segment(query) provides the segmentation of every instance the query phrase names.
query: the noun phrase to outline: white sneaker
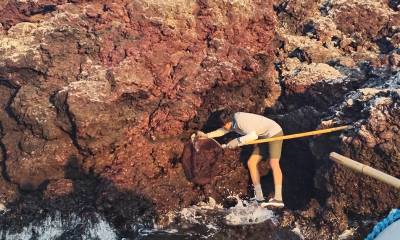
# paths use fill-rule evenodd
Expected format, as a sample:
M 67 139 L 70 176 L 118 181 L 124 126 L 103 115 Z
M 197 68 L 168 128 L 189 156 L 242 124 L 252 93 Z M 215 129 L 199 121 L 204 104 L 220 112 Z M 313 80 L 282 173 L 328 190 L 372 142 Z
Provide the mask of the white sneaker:
M 264 208 L 268 207 L 283 208 L 284 206 L 284 204 L 282 200 L 277 200 L 273 198 L 270 198 L 268 202 L 264 201 L 260 203 L 260 206 Z

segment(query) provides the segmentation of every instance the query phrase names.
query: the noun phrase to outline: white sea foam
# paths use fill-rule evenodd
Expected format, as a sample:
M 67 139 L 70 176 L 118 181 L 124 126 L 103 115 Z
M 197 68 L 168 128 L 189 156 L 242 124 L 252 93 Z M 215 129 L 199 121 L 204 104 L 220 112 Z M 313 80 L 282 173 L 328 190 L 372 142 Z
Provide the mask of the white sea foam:
M 69 231 L 73 231 L 75 229 L 84 227 L 84 229 L 80 230 L 81 238 L 89 240 L 90 239 L 109 240 L 118 239 L 114 229 L 100 216 L 97 214 L 95 215 L 96 221 L 87 221 L 73 214 L 67 219 L 62 218 L 61 214 L 57 213 L 53 218 L 49 216 L 42 221 L 38 224 L 31 224 L 25 227 L 19 232 L 14 232 L 6 231 L 0 233 L 0 239 L 20 240 L 31 239 L 45 240 L 49 240 L 56 239 L 62 236 L 62 234 Z
M 248 201 L 240 199 L 237 195 L 232 197 L 236 199 L 237 203 L 235 206 L 227 209 L 222 207 L 222 205 L 217 203 L 213 198 L 209 198 L 209 202 L 201 202 L 197 205 L 182 209 L 178 214 L 180 215 L 180 218 L 190 223 L 198 224 L 202 224 L 207 225 L 208 229 L 217 231 L 219 228 L 215 220 L 217 218 L 208 218 L 207 216 L 213 215 L 212 213 L 216 214 L 224 219 L 224 223 L 228 225 L 245 225 L 261 223 L 269 219 L 275 223 L 276 219 L 273 211 L 260 207 L 256 201 Z
M 261 223 L 269 219 L 274 223 L 277 221 L 275 217 L 274 212 L 265 208 L 260 207 L 256 201 L 248 201 L 242 200 L 237 197 L 236 198 L 239 203 L 235 206 L 227 210 L 229 212 L 225 217 L 226 224 L 231 225 L 243 225 L 256 224 Z
M 209 198 L 207 202 L 202 202 L 179 211 L 168 214 L 169 222 L 166 226 L 160 226 L 156 225 L 152 228 L 143 228 L 139 229 L 139 236 L 146 236 L 156 234 L 162 235 L 166 233 L 178 234 L 181 236 L 186 236 L 197 237 L 200 239 L 207 239 L 212 237 L 227 225 L 241 225 L 258 224 L 270 219 L 275 225 L 277 221 L 273 212 L 274 211 L 259 207 L 256 201 L 249 201 L 243 200 L 236 196 L 234 196 L 237 202 L 236 206 L 229 208 L 225 208 L 220 204 L 216 202 L 213 198 Z
M 195 228 L 200 226 L 203 228 L 201 235 L 197 237 L 204 239 L 211 237 L 220 230 L 220 226 L 218 226 L 218 218 L 214 215 L 224 211 L 222 205 L 217 203 L 213 198 L 209 198 L 207 202 L 201 202 L 188 208 L 184 208 L 179 211 L 173 212 L 169 212 L 167 215 L 169 220 L 166 225 L 168 226 L 163 226 L 155 224 L 152 228 L 145 227 L 139 229 L 139 238 L 145 236 L 156 234 L 162 235 L 167 233 L 188 236 L 198 235 L 199 234 L 190 230 L 193 226 Z
M 218 226 L 217 219 L 211 216 L 214 213 L 219 214 L 224 211 L 222 205 L 217 203 L 214 199 L 210 197 L 207 202 L 201 202 L 196 205 L 186 208 L 182 209 L 178 214 L 181 219 L 185 222 L 193 224 L 197 224 L 206 226 L 208 230 L 207 231 L 211 236 L 218 231 L 219 231 L 220 227 Z
M 139 234 L 139 238 L 151 235 L 166 235 L 195 236 L 204 239 L 212 237 L 227 225 L 244 225 L 261 223 L 269 219 L 276 222 L 273 211 L 259 207 L 255 201 L 246 201 L 236 197 L 237 201 L 237 205 L 230 208 L 225 208 L 220 204 L 211 198 L 206 202 L 201 202 L 196 205 L 186 208 L 172 214 L 170 223 L 166 226 L 159 226 L 155 224 L 151 227 L 139 224 L 133 228 Z M 0 239 L 11 240 L 35 239 L 42 240 L 49 240 L 61 238 L 65 234 L 80 234 L 82 239 L 88 239 L 110 240 L 117 239 L 116 231 L 103 217 L 98 214 L 93 215 L 94 220 L 88 219 L 84 219 L 74 214 L 68 217 L 61 216 L 58 212 L 55 216 L 49 216 L 39 222 L 29 224 L 19 231 L 6 230 L 0 233 Z

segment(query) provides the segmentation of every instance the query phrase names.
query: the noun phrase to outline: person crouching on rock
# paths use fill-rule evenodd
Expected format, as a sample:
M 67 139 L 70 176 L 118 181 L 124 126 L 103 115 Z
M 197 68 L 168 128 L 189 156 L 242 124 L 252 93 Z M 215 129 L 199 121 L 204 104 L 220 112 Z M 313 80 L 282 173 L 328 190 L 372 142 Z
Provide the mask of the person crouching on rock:
M 282 140 L 265 143 L 255 145 L 252 153 L 247 163 L 251 178 L 254 188 L 256 200 L 260 203 L 261 207 L 266 207 L 271 206 L 280 208 L 284 206 L 282 195 L 282 183 L 283 177 L 279 161 L 280 161 L 282 145 Z M 234 139 L 228 142 L 225 147 L 230 149 L 234 149 L 248 142 L 261 138 L 267 138 L 279 136 L 283 136 L 283 132 L 281 126 L 274 121 L 264 116 L 251 113 L 241 112 L 237 112 L 232 115 L 228 110 L 224 110 L 220 115 L 220 119 L 223 124 L 223 127 L 208 133 L 198 131 L 197 136 L 201 138 L 213 138 L 220 137 L 233 131 L 243 136 Z M 267 146 L 269 150 L 269 164 L 272 170 L 274 183 L 275 192 L 274 197 L 266 201 L 263 195 L 258 167 L 260 160 L 268 158 L 268 153 Z

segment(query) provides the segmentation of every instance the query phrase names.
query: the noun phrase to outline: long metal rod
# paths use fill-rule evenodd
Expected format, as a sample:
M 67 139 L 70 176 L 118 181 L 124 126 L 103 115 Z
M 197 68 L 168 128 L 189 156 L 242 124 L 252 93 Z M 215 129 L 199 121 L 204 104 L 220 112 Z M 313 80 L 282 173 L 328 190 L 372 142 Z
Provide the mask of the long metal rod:
M 333 152 L 331 152 L 329 156 L 331 160 L 335 161 L 335 162 L 343 165 L 355 171 L 371 177 L 388 184 L 398 189 L 400 189 L 400 179 L 397 178 L 383 172 L 375 169 L 366 165 L 353 160 L 337 153 Z
M 317 135 L 322 134 L 333 132 L 343 130 L 351 128 L 350 124 L 345 126 L 337 127 L 325 129 L 310 131 L 311 132 L 306 132 L 288 135 L 283 136 L 273 137 L 265 139 L 261 139 L 245 143 L 245 144 L 242 145 L 247 145 L 263 143 L 276 141 L 281 140 L 285 140 L 289 139 L 298 138 L 309 136 Z

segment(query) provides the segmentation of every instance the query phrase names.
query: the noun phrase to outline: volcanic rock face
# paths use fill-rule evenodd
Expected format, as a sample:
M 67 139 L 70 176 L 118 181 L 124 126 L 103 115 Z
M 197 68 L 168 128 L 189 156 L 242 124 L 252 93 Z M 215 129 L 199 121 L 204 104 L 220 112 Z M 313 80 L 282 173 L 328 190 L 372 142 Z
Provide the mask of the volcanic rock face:
M 202 189 L 196 188 L 186 180 L 178 160 L 183 152 L 183 145 L 191 133 L 205 124 L 210 113 L 228 105 L 244 111 L 261 112 L 265 107 L 273 105 L 280 93 L 273 64 L 274 58 L 275 20 L 271 1 L 171 1 L 17 1 L 11 0 L 0 3 L 2 8 L 0 47 L 1 113 L 3 157 L 2 162 L 3 173 L 2 188 L 32 190 L 47 188 L 47 192 L 62 196 L 64 191 L 55 191 L 58 185 L 70 192 L 71 184 L 61 184 L 77 177 L 66 170 L 72 168 L 94 176 L 98 181 L 95 191 L 100 197 L 98 203 L 117 201 L 116 190 L 133 191 L 151 201 L 157 210 L 170 210 L 191 204 L 208 195 L 219 199 L 232 193 L 246 193 L 248 180 L 246 171 L 235 152 L 227 152 L 216 166 L 218 173 L 213 182 Z M 2 201 L 10 200 L 12 194 L 2 190 Z
M 330 239 L 350 226 L 348 219 L 355 215 L 363 217 L 379 216 L 400 205 L 397 192 L 388 186 L 335 165 L 326 158 L 329 151 L 335 151 L 399 177 L 399 116 L 400 18 L 397 1 L 279 0 L 196 1 L 192 0 L 145 1 L 8 0 L 0 2 L 0 89 L 1 154 L 0 202 L 15 202 L 21 189 L 26 199 L 26 190 L 39 194 L 33 196 L 59 208 L 90 206 L 109 217 L 114 224 L 124 230 L 131 216 L 152 216 L 155 210 L 160 213 L 190 205 L 210 196 L 220 200 L 231 194 L 246 194 L 249 179 L 244 160 L 248 152 L 226 151 L 216 163 L 212 182 L 199 188 L 186 180 L 179 160 L 190 134 L 199 129 L 211 130 L 220 126 L 215 120 L 217 110 L 228 107 L 238 111 L 264 113 L 280 122 L 286 134 L 341 124 L 355 124 L 355 128 L 342 134 L 285 142 L 282 163 L 285 177 L 284 186 L 285 203 L 291 209 L 307 209 L 303 211 L 287 212 L 282 217 L 282 225 L 294 227 L 296 221 L 308 231 L 306 238 Z
M 384 172 L 396 177 L 400 177 L 400 158 L 399 154 L 400 142 L 399 126 L 400 74 L 396 73 L 392 76 L 384 75 L 380 77 L 373 78 L 360 88 L 348 94 L 344 102 L 334 107 L 335 114 L 329 117 L 321 123 L 328 124 L 332 122 L 347 122 L 355 124 L 356 128 L 341 135 L 340 140 L 333 149 L 323 141 L 314 144 L 316 155 L 321 156 L 322 151 L 332 151 L 336 149 L 345 155 Z M 346 203 L 341 206 L 352 213 L 372 216 L 384 213 L 393 206 L 400 206 L 400 201 L 398 197 L 399 192 L 393 188 L 368 177 L 364 177 L 335 165 L 326 172 L 327 169 L 321 169 L 319 182 L 326 183 L 319 185 L 327 190 L 331 196 L 332 201 L 339 203 Z
M 283 160 L 288 174 L 287 181 L 295 182 L 293 175 L 303 175 L 308 180 L 310 172 L 307 168 L 315 170 L 312 183 L 307 183 L 314 187 L 316 201 L 310 201 L 304 210 L 284 214 L 282 218 L 283 225 L 295 226 L 295 222 L 304 228 L 306 239 L 329 239 L 349 228 L 349 219 L 353 220 L 359 217 L 363 219 L 386 214 L 392 208 L 399 207 L 398 191 L 384 184 L 334 164 L 328 158 L 329 152 L 335 151 L 383 171 L 396 177 L 400 177 L 398 151 L 399 147 L 398 120 L 398 96 L 399 86 L 398 64 L 395 59 L 399 52 L 397 41 L 399 14 L 389 1 L 287 1 L 281 0 L 274 5 L 279 19 L 277 29 L 279 41 L 278 63 L 283 94 L 272 113 L 279 113 L 276 119 L 286 126 L 285 132 L 289 133 L 348 124 L 356 127 L 341 134 L 332 134 L 308 140 L 299 140 L 295 143 L 286 142 L 286 149 L 302 154 L 285 154 L 291 159 Z M 304 164 L 304 170 L 300 167 L 299 161 Z M 295 159 L 292 165 L 287 162 Z

